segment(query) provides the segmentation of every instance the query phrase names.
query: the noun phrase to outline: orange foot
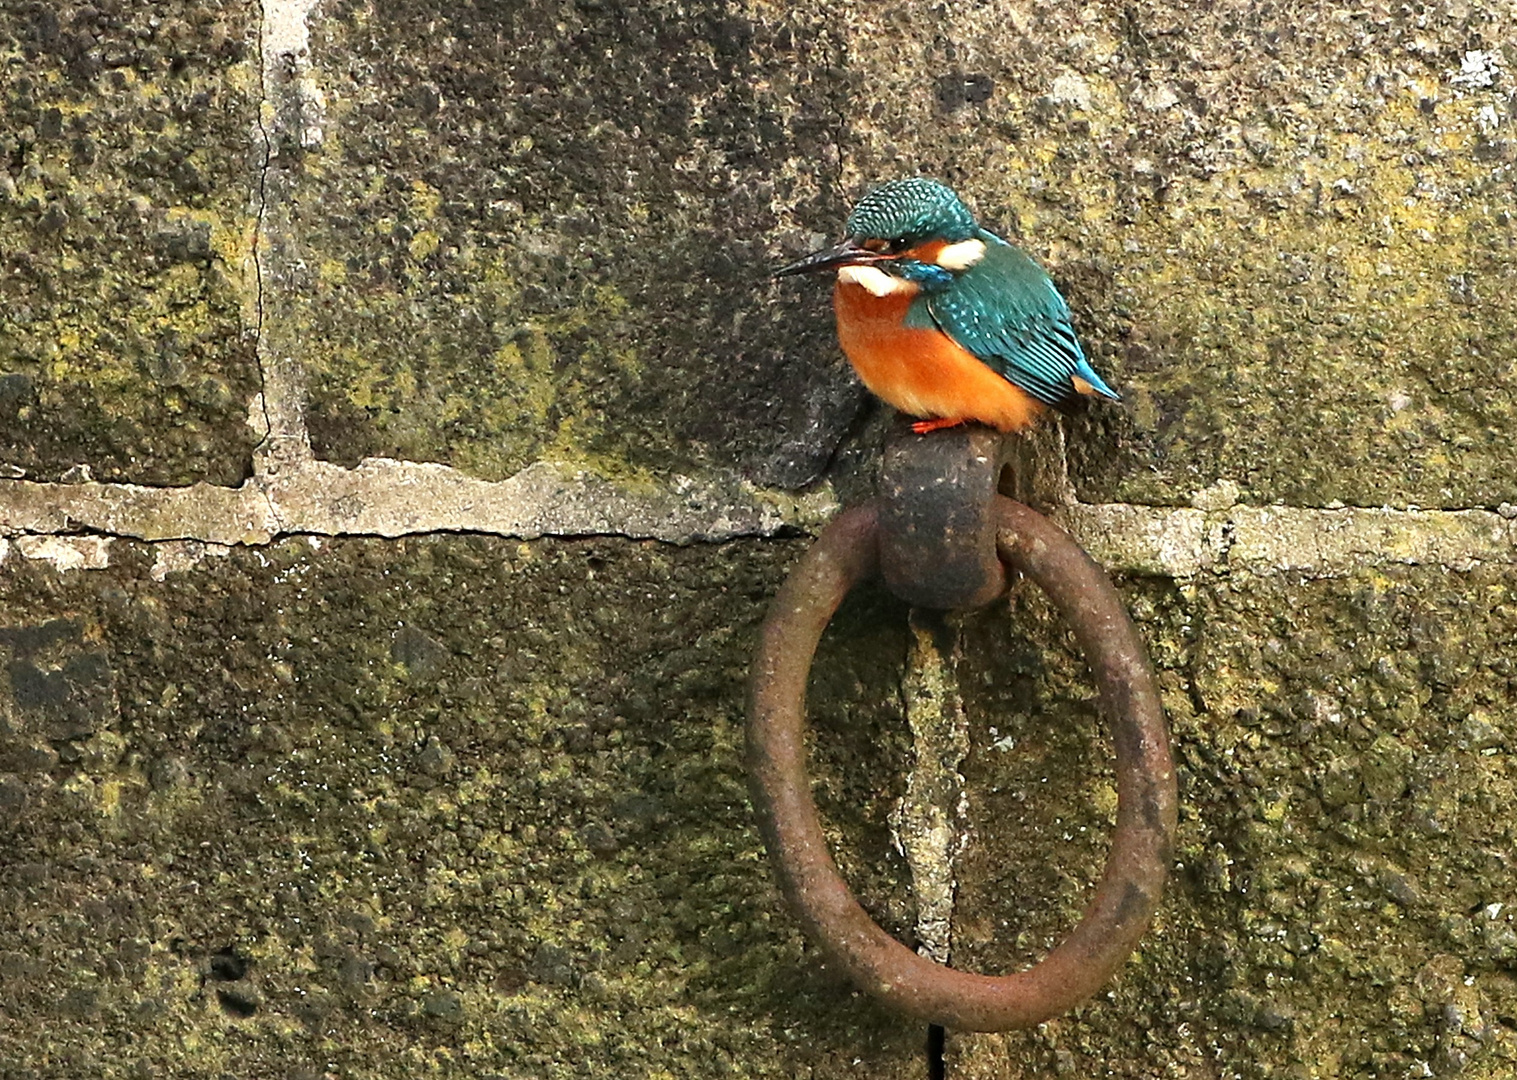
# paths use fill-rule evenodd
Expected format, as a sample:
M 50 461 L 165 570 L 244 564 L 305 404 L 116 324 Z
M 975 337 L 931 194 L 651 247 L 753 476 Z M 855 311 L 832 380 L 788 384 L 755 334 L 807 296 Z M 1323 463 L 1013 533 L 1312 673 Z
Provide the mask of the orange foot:
M 936 430 L 958 426 L 966 422 L 963 418 L 952 419 L 944 418 L 937 418 L 914 422 L 911 426 L 913 431 L 918 434 L 926 434 Z

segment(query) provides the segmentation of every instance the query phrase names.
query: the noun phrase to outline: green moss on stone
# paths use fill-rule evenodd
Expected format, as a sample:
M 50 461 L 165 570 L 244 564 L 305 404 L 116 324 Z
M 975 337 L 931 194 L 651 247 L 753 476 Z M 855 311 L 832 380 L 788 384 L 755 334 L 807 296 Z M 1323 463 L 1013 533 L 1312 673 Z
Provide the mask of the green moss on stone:
M 78 464 L 98 478 L 156 483 L 237 482 L 245 475 L 254 438 L 244 419 L 259 381 L 250 317 L 256 289 L 250 270 L 256 176 L 249 168 L 249 135 L 256 112 L 249 42 L 256 20 L 253 10 L 190 3 L 148 8 L 17 6 L 0 15 L 0 346 L 0 460 L 36 479 L 56 479 Z
M 993 8 L 865 14 L 852 29 L 848 62 L 869 92 L 850 111 L 847 185 L 858 189 L 904 171 L 940 175 L 962 189 L 979 212 L 1048 263 L 1074 308 L 1077 326 L 1125 403 L 1089 409 L 1070 439 L 1076 484 L 1086 500 L 1179 504 L 1220 477 L 1236 481 L 1251 503 L 1484 506 L 1515 499 L 1507 449 L 1517 416 L 1515 225 L 1508 202 L 1515 147 L 1507 124 L 1501 42 L 1512 37 L 1510 12 L 1467 5 L 1412 19 L 1335 9 L 1252 11 L 1243 24 L 1231 10 L 1107 5 L 1029 10 L 1009 19 Z
M 639 1075 L 855 1076 L 916 1077 L 923 1033 L 881 1014 L 821 969 L 780 904 L 747 802 L 741 764 L 743 686 L 758 615 L 797 549 L 772 542 L 689 548 L 627 542 L 533 543 L 455 538 L 399 541 L 291 542 L 230 555 L 152 582 L 150 549 L 117 543 L 109 570 L 59 576 L 45 565 L 12 559 L 0 566 L 0 641 L 11 683 L 0 687 L 0 839 L 11 869 L 0 883 L 0 1040 L 13 1067 L 66 1067 L 100 1076 L 320 1069 L 376 1076 Z M 816 777 L 841 858 L 869 906 L 898 933 L 912 921 L 904 867 L 892 852 L 885 818 L 904 777 L 905 742 L 892 689 L 903 644 L 900 614 L 887 600 L 865 597 L 847 611 L 818 671 Z
M 1511 914 L 1498 898 L 1512 880 L 1507 857 L 1517 837 L 1508 808 L 1517 794 L 1505 749 L 1517 743 L 1509 708 L 1514 667 L 1498 644 L 1517 627 L 1517 588 L 1509 569 L 1398 569 L 1302 583 L 1274 576 L 1177 587 L 1136 581 L 1126 591 L 1158 669 L 1179 769 L 1181 812 L 1176 861 L 1157 924 L 1107 993 L 1037 1033 L 959 1042 L 966 1077 L 1031 1077 L 1056 1072 L 1146 1077 L 1203 1066 L 1247 1078 L 1386 1076 L 1419 1070 L 1499 1077 L 1517 1067 L 1517 1046 L 1498 1021 L 1517 1003 Z M 1022 588 L 1011 611 L 971 619 L 966 660 L 973 752 L 966 766 L 974 841 L 960 866 L 954 961 L 978 970 L 1006 970 L 1035 961 L 1078 917 L 1103 861 L 1110 826 L 1111 757 L 1086 674 L 1041 598 Z
M 363 4 L 326 5 L 312 35 L 312 63 L 325 95 L 321 139 L 289 167 L 290 221 L 275 230 L 291 251 L 271 326 L 309 359 L 311 443 L 320 457 L 350 463 L 372 454 L 445 461 L 484 477 L 505 477 L 541 455 L 591 461 L 602 471 L 671 473 L 734 467 L 762 482 L 802 485 L 821 473 L 856 411 L 860 397 L 833 344 L 824 294 L 774 288 L 767 280 L 778 236 L 796 233 L 791 207 L 815 204 L 830 185 L 842 74 L 835 60 L 836 32 L 822 12 L 660 4 L 579 12 L 569 33 L 556 6 L 531 3 L 500 11 L 393 4 L 379 22 Z

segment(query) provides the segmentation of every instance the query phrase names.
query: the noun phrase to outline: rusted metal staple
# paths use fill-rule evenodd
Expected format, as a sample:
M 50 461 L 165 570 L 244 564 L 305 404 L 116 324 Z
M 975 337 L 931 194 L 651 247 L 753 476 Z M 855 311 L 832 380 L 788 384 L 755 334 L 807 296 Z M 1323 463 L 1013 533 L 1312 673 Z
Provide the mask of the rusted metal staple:
M 985 605 L 1007 590 L 1007 575 L 996 551 L 995 490 L 1009 451 L 1009 441 L 999 433 L 979 425 L 967 425 L 922 438 L 902 419 L 891 429 L 882 448 L 878 508 L 879 572 L 889 590 L 912 606 L 944 610 L 967 610 Z
M 1027 507 L 996 496 L 999 556 L 1041 586 L 1075 633 L 1093 672 L 1117 752 L 1118 819 L 1105 871 L 1080 922 L 1063 942 L 1033 968 L 1001 977 L 958 972 L 920 956 L 882 931 L 852 897 L 828 850 L 807 780 L 803 703 L 810 665 L 821 633 L 850 588 L 879 570 L 879 506 L 873 503 L 845 512 L 831 524 L 794 570 L 770 608 L 751 682 L 748 739 L 750 788 L 784 894 L 809 932 L 860 987 L 907 1014 L 952 1028 L 990 1031 L 1032 1026 L 1069 1010 L 1095 992 L 1119 969 L 1151 921 L 1170 862 L 1176 819 L 1175 776 L 1157 690 L 1144 647 L 1109 579 L 1061 529 Z

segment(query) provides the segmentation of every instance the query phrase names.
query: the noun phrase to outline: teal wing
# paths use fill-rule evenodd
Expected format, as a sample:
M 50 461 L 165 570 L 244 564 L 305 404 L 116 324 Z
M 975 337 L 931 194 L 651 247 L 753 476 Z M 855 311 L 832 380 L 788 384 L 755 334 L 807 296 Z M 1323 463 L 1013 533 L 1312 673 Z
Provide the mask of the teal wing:
M 1089 365 L 1072 326 L 1070 310 L 1046 273 L 1024 253 L 989 233 L 979 233 L 988 248 L 981 262 L 959 275 L 948 289 L 920 294 L 908 316 L 908 325 L 938 328 L 1009 381 L 1050 406 L 1067 406 L 1081 393 L 1077 379 L 1088 385 L 1091 391 L 1115 400 L 1121 400 Z

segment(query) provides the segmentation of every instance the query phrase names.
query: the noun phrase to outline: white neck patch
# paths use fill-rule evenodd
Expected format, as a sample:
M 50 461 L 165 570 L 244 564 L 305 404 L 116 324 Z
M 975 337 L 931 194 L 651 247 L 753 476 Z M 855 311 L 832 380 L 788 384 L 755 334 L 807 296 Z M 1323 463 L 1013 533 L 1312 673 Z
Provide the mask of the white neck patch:
M 961 271 L 973 266 L 983 259 L 986 253 L 986 246 L 984 242 L 974 237 L 945 246 L 939 253 L 935 261 L 938 266 L 951 271 Z
M 839 282 L 858 285 L 876 297 L 882 297 L 901 292 L 915 292 L 917 287 L 912 283 L 901 278 L 897 278 L 869 265 L 850 265 L 839 268 L 837 275 Z

